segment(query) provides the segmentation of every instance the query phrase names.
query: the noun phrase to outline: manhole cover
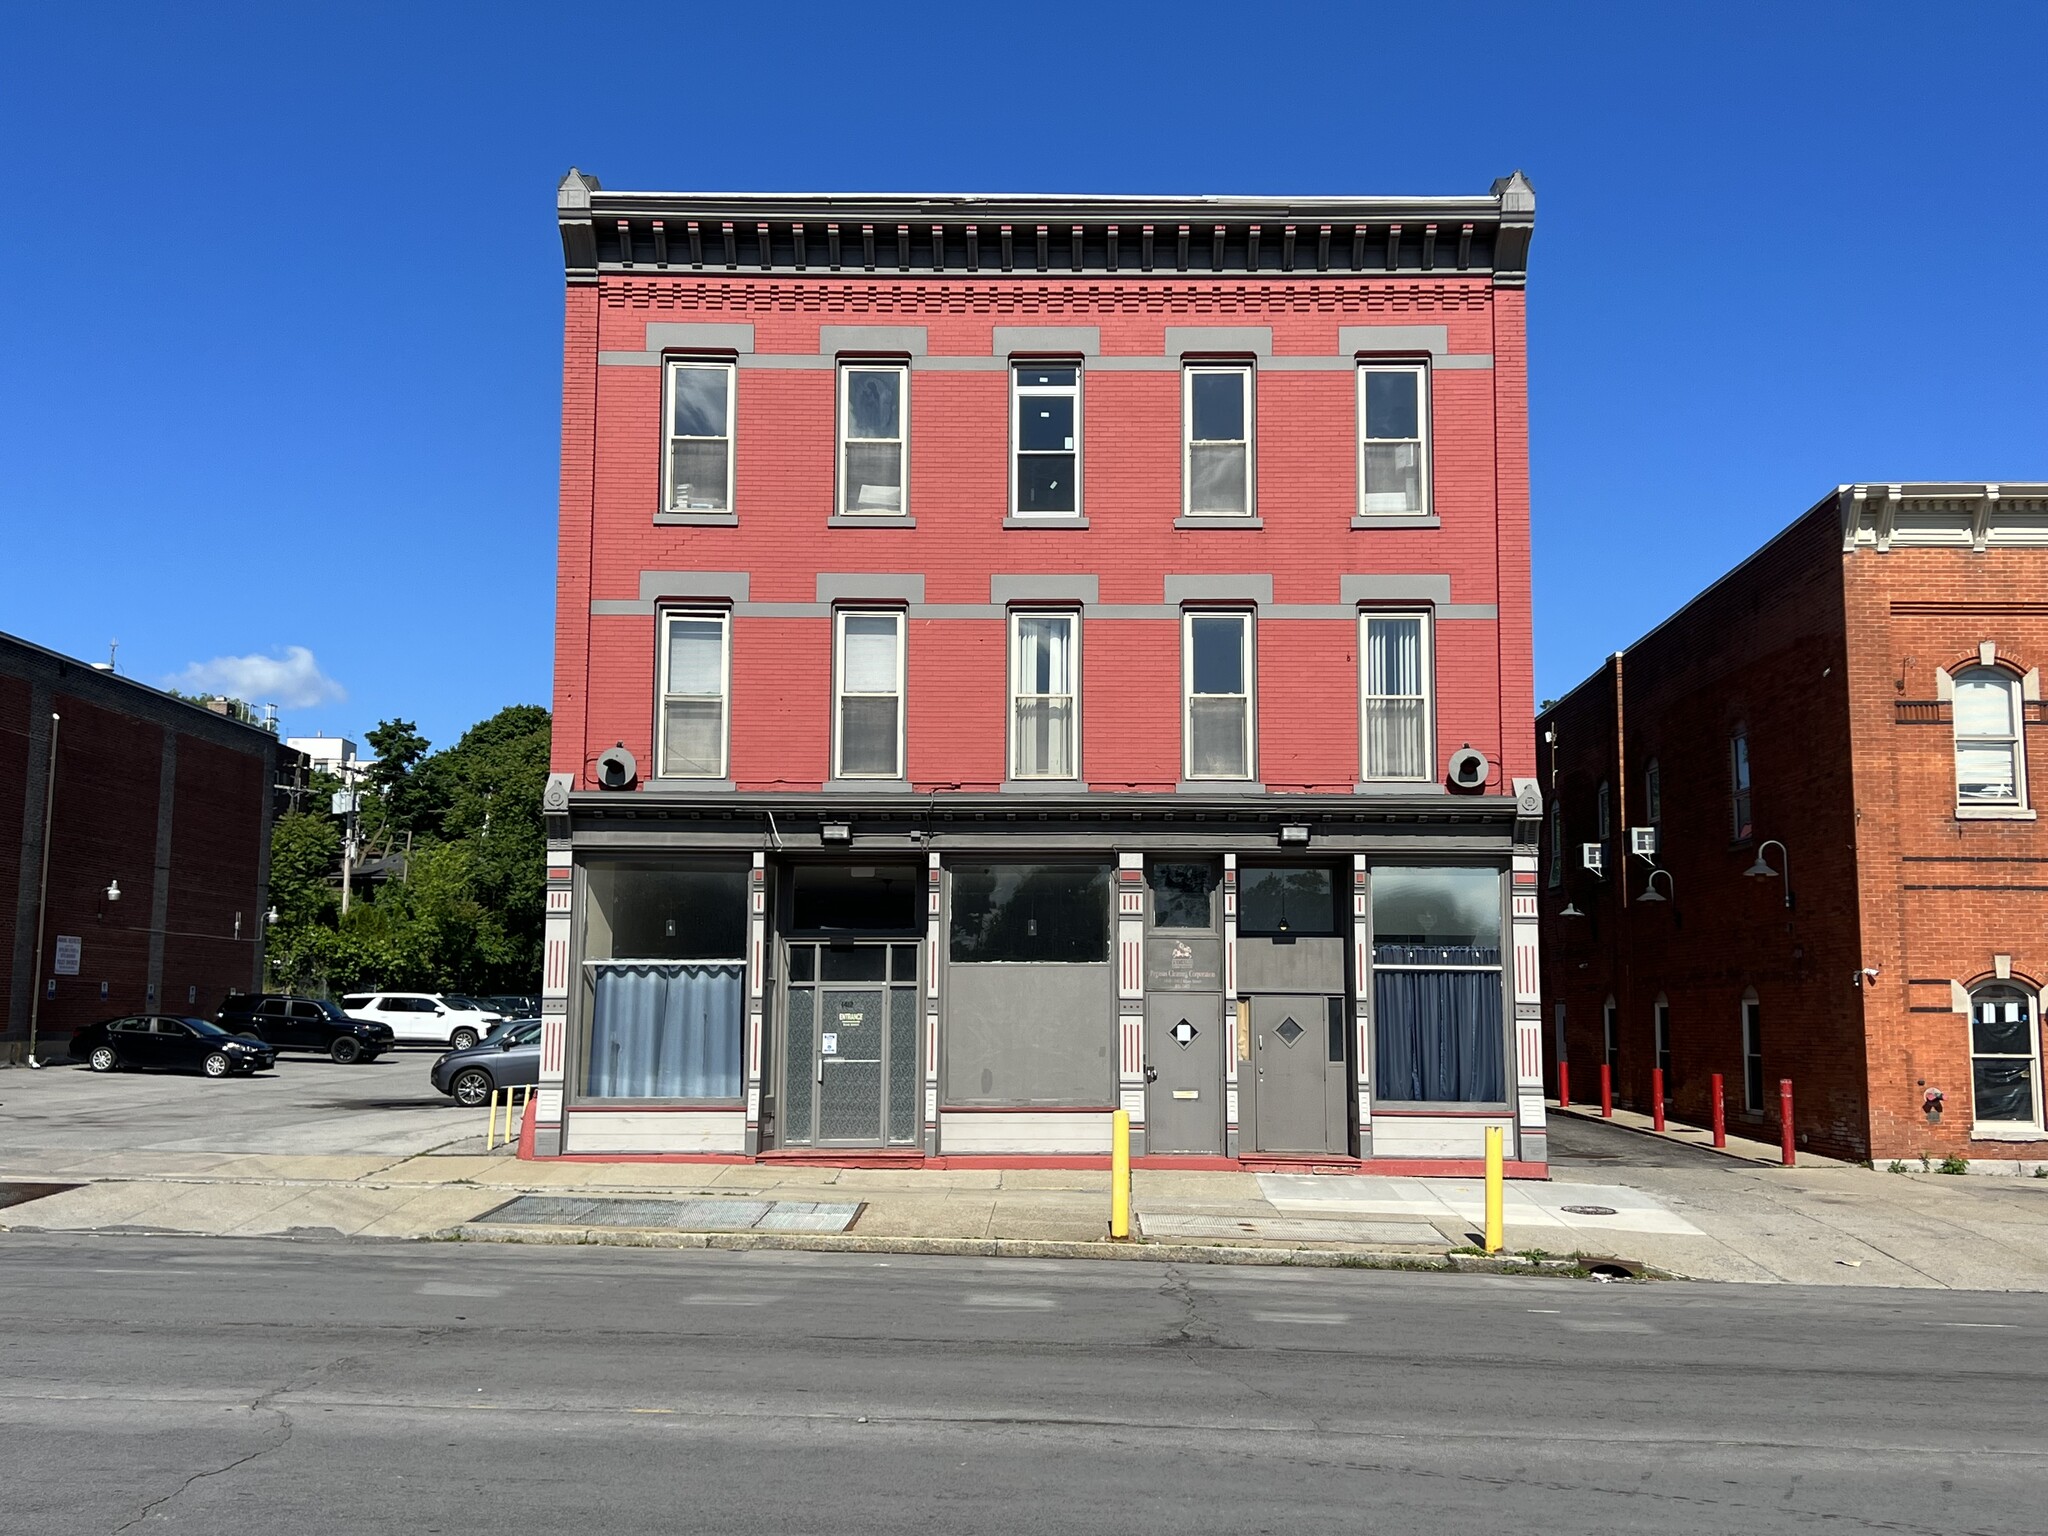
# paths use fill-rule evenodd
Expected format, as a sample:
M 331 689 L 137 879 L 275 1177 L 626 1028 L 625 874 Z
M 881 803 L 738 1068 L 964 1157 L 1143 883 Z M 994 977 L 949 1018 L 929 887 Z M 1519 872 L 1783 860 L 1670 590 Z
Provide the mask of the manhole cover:
M 1276 1032 L 1288 1046 L 1292 1047 L 1305 1032 L 1304 1028 L 1289 1016 L 1277 1027 Z
M 1562 1211 L 1573 1214 L 1592 1216 L 1610 1216 L 1618 1214 L 1616 1208 L 1598 1205 L 1568 1205 L 1561 1207 Z

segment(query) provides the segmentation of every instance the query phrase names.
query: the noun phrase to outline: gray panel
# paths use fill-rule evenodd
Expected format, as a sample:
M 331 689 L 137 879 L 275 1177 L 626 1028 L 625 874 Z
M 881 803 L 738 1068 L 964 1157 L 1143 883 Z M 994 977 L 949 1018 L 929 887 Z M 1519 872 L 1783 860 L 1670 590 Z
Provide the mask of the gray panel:
M 1240 936 L 1237 947 L 1236 964 L 1237 989 L 1242 994 L 1277 992 L 1335 994 L 1344 991 L 1348 940 L 1341 936 L 1302 936 L 1285 943 L 1266 937 Z
M 887 326 L 825 325 L 821 327 L 820 354 L 833 355 L 849 352 L 887 353 L 920 356 L 927 351 L 928 329 L 923 326 Z
M 1272 348 L 1272 328 L 1267 326 L 1197 327 L 1168 326 L 1165 331 L 1165 350 L 1169 358 L 1191 353 L 1270 355 Z
M 751 354 L 755 349 L 755 327 L 750 323 L 696 323 L 648 322 L 645 327 L 644 346 L 647 351 L 702 349 Z
M 1217 1155 L 1223 1151 L 1224 1111 L 1223 1052 L 1226 1040 L 1220 993 L 1153 996 L 1147 999 L 1145 1026 L 1146 1100 L 1146 1146 L 1149 1153 Z
M 1421 602 L 1439 606 L 1449 605 L 1451 597 L 1451 580 L 1447 574 L 1375 574 L 1371 575 L 1344 575 L 1340 581 L 1341 602 L 1347 606 L 1376 602 Z
M 816 576 L 816 600 L 819 604 L 846 601 L 897 601 L 920 604 L 924 601 L 925 577 L 917 573 L 844 573 L 822 572 Z
M 1116 996 L 1113 964 L 948 964 L 943 1038 L 946 1104 L 956 1106 L 1103 1107 L 1116 1102 Z
M 1269 574 L 1225 574 L 1179 575 L 1169 574 L 1164 577 L 1164 598 L 1168 606 L 1191 602 L 1249 602 L 1268 607 L 1273 603 L 1273 577 Z
M 1000 606 L 1015 602 L 1069 601 L 1091 606 L 1099 602 L 1099 578 L 1094 575 L 1017 575 L 995 574 L 990 579 L 990 603 Z
M 778 1141 L 784 1145 L 810 1145 L 814 1135 L 813 1123 L 816 1037 L 816 992 L 809 987 L 790 988 L 786 1002 L 783 1088 Z
M 1435 356 L 1433 365 L 1440 370 L 1491 370 L 1495 364 L 1492 354 L 1453 354 Z
M 750 574 L 745 572 L 642 570 L 639 574 L 639 592 L 642 603 L 671 598 L 717 599 L 737 603 L 746 601 L 750 591 Z
M 1051 327 L 1025 326 L 996 326 L 993 332 L 992 354 L 998 357 L 1021 353 L 1073 353 L 1092 355 L 1100 352 L 1100 328 L 1093 326 Z
M 1361 353 L 1428 353 L 1434 356 L 1448 353 L 1447 325 L 1360 325 L 1339 327 L 1339 352 L 1347 355 Z

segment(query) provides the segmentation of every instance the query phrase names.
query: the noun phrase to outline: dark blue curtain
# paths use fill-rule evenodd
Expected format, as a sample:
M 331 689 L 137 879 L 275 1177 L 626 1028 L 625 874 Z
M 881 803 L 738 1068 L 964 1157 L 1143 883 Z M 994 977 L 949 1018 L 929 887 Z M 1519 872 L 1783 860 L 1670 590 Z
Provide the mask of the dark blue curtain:
M 1376 1060 L 1376 1100 L 1467 1103 L 1505 1101 L 1505 1035 L 1500 971 L 1375 970 L 1374 981 Z M 1378 945 L 1375 958 L 1384 965 L 1469 964 L 1498 963 L 1499 950 L 1445 949 Z
M 586 1091 L 592 1098 L 635 1098 L 735 1100 L 741 1096 L 744 970 L 737 964 L 610 962 L 595 966 L 595 1000 Z

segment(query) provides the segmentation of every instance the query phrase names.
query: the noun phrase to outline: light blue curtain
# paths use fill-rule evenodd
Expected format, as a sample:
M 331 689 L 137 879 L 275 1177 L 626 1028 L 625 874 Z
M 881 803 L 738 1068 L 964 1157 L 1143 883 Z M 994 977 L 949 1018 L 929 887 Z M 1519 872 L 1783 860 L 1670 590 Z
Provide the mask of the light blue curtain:
M 736 1100 L 741 1096 L 745 972 L 739 964 L 616 962 L 594 966 L 595 1001 L 587 1080 L 589 1097 Z
M 1497 1103 L 1505 1100 L 1505 1047 L 1502 985 L 1499 971 L 1379 970 L 1374 973 L 1376 1064 L 1375 1099 L 1399 1102 Z M 1454 952 L 1405 946 L 1380 946 L 1380 960 L 1427 964 L 1429 957 L 1446 958 Z M 1456 951 L 1458 960 L 1498 951 Z

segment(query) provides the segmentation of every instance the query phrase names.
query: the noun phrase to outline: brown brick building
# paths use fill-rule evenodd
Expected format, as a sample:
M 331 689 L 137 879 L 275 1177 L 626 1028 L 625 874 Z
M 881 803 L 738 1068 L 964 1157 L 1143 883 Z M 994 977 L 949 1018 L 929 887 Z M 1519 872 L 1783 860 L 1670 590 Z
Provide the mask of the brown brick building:
M 2048 769 L 2039 675 L 2048 645 L 2048 483 L 1845 485 L 1538 718 L 1550 804 L 1542 857 L 1541 919 L 1546 1071 L 1553 1093 L 1559 1057 L 1570 1063 L 1575 1101 L 1597 1094 L 1600 1064 L 1611 1066 L 1617 1102 L 1648 1111 L 1657 1066 L 1675 1119 L 1706 1124 L 1712 1074 L 1724 1076 L 1730 1130 L 1771 1140 L 1779 1136 L 1778 1081 L 1792 1080 L 1799 1146 L 1874 1161 L 1960 1154 L 1978 1165 L 2029 1169 L 2046 1159 L 2040 1017 L 2048 970 L 2048 847 L 2029 773 Z
M 213 1013 L 225 992 L 261 985 L 273 793 L 283 748 L 271 733 L 13 638 L 0 634 L 0 1003 L 5 1007 L 0 1064 L 26 1058 L 33 1011 L 39 1057 L 62 1059 L 71 1033 L 88 1022 L 129 1012 Z M 45 911 L 39 914 L 46 830 L 50 840 Z

